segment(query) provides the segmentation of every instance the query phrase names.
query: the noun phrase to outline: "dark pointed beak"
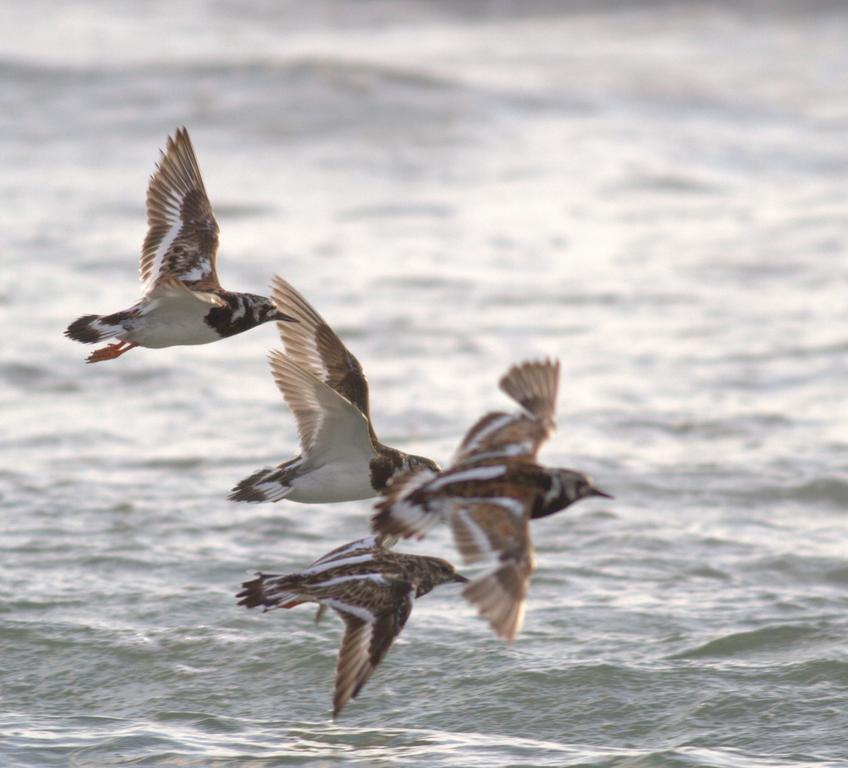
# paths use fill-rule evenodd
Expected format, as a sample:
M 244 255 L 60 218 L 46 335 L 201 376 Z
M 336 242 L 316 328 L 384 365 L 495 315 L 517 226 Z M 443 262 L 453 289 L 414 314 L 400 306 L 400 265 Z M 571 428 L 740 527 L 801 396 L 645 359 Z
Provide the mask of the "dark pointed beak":
M 588 495 L 593 496 L 597 496 L 610 499 L 614 499 L 614 496 L 603 491 L 597 488 L 593 487 L 590 491 Z
M 469 579 L 457 573 L 458 574 L 454 574 L 453 581 L 459 583 L 468 583 Z
M 281 312 L 278 310 L 275 315 L 273 319 L 276 321 L 281 321 L 297 323 L 300 321 L 298 319 L 286 314 Z

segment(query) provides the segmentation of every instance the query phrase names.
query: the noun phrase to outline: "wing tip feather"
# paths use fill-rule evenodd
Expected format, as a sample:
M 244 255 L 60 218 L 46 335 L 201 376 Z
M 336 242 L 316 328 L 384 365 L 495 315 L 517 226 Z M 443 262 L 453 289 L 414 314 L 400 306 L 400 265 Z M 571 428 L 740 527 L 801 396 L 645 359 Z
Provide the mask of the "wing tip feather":
M 462 594 L 465 599 L 477 608 L 479 615 L 487 620 L 492 630 L 509 644 L 513 643 L 523 624 L 527 587 L 530 571 L 526 564 L 510 561 L 502 565 L 492 572 L 473 580 L 463 589 Z
M 526 361 L 514 365 L 500 378 L 499 385 L 501 390 L 528 412 L 537 418 L 552 420 L 556 409 L 560 369 L 559 359 L 544 358 L 536 361 Z

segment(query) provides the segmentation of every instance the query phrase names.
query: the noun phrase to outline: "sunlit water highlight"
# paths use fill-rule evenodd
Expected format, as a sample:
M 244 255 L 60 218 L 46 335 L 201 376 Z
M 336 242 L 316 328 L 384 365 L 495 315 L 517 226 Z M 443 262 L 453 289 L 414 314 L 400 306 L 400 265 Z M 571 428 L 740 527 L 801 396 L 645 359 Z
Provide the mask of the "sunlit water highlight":
M 333 3 L 64 4 L 36 1 L 0 11 L 0 204 L 2 208 L 0 510 L 0 761 L 5 766 L 649 766 L 840 766 L 848 764 L 848 580 L 846 451 L 848 136 L 848 12 L 838 3 L 677 4 Z M 181 123 L 190 128 L 221 228 L 220 277 L 230 288 L 263 293 L 273 272 L 282 273 L 310 298 L 358 355 L 370 378 L 376 427 L 383 441 L 445 462 L 468 425 L 487 408 L 506 406 L 494 383 L 512 361 L 557 354 L 564 364 L 558 432 L 541 454 L 545 462 L 582 468 L 617 497 L 613 503 L 586 502 L 533 527 L 539 554 L 524 631 L 513 648 L 500 645 L 449 586 L 419 601 L 405 632 L 357 701 L 333 724 L 328 713 L 340 624 L 303 610 L 264 616 L 237 609 L 232 594 L 253 569 L 290 570 L 363 533 L 369 504 L 237 506 L 224 500 L 229 487 L 253 470 L 296 454 L 296 432 L 266 369 L 265 352 L 278 343 L 271 326 L 208 347 L 134 352 L 113 363 L 84 367 L 89 349 L 61 338 L 64 326 L 80 314 L 125 308 L 137 298 L 136 260 L 144 233 L 144 187 L 165 136 Z M 441 530 L 411 551 L 452 557 L 449 537 Z

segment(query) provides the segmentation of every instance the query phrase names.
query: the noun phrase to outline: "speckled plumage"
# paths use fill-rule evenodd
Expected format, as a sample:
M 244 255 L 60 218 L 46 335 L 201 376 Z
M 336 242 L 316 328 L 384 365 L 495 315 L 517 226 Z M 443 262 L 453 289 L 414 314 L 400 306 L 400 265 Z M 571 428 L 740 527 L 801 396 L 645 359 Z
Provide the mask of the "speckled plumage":
M 235 486 L 229 498 L 236 501 L 255 502 L 289 500 L 310 504 L 371 498 L 377 495 L 395 474 L 423 467 L 438 472 L 438 464 L 424 457 L 406 453 L 385 445 L 378 440 L 371 421 L 368 384 L 360 363 L 312 306 L 284 279 L 274 276 L 272 298 L 278 308 L 297 318 L 298 323 L 277 325 L 287 353 L 270 352 L 271 370 L 278 387 L 296 419 L 301 448 L 299 456 L 275 467 L 258 470 Z
M 237 595 L 240 604 L 250 608 L 262 605 L 265 611 L 275 608 L 290 608 L 305 602 L 315 602 L 333 609 L 345 621 L 345 631 L 339 652 L 333 701 L 333 718 L 338 715 L 350 699 L 356 697 L 386 654 L 410 615 L 414 599 L 423 596 L 442 583 L 468 581 L 454 572 L 452 564 L 438 558 L 396 553 L 389 550 L 392 541 L 372 536 L 342 546 L 323 556 L 302 571 L 287 575 L 263 574 L 243 584 L 243 589 Z
M 536 463 L 537 450 L 553 431 L 559 372 L 559 362 L 545 361 L 514 365 L 501 379 L 500 388 L 523 407 L 516 414 L 490 413 L 482 417 L 466 434 L 449 467 L 440 473 L 424 470 L 398 475 L 387 488 L 372 518 L 372 528 L 380 534 L 423 538 L 431 526 L 440 520 L 450 524 L 456 545 L 466 564 L 495 556 L 499 563 L 495 570 L 471 582 L 462 593 L 490 623 L 494 631 L 511 643 L 521 626 L 529 579 L 533 569 L 533 552 L 528 520 L 550 515 L 587 496 L 608 496 L 593 486 L 589 478 L 575 470 L 547 468 Z
M 209 343 L 244 331 L 268 321 L 294 321 L 279 311 L 268 298 L 254 294 L 229 292 L 223 289 L 218 281 L 216 266 L 219 229 L 204 187 L 198 164 L 186 128 L 180 128 L 167 141 L 166 149 L 150 182 L 147 195 L 148 230 L 143 244 L 139 272 L 143 287 L 143 298 L 130 309 L 108 315 L 84 315 L 69 325 L 64 335 L 83 343 L 96 343 L 107 338 L 117 338 L 121 341 L 97 350 L 88 357 L 88 363 L 112 359 L 137 346 L 152 348 Z

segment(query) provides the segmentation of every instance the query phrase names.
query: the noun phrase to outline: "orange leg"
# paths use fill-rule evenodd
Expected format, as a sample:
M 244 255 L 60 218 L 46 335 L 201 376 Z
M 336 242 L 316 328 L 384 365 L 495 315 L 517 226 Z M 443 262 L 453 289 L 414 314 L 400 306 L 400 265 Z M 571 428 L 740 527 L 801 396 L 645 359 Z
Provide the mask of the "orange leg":
M 122 342 L 110 344 L 103 348 L 94 351 L 87 359 L 86 363 L 93 363 L 117 358 L 124 353 L 137 346 L 139 344 L 122 341 Z

